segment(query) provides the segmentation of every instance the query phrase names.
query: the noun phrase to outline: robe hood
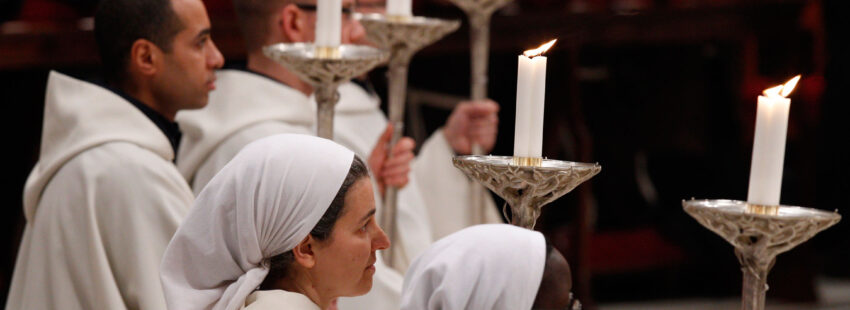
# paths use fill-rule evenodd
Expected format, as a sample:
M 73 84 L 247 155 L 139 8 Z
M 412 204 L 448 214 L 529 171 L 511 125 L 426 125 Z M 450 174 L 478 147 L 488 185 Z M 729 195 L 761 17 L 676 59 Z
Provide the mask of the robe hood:
M 203 109 L 178 112 L 176 119 L 183 133 L 183 137 L 178 152 L 178 170 L 190 182 L 199 168 L 213 151 L 225 140 L 239 130 L 258 123 L 273 120 L 279 120 L 290 124 L 310 127 L 315 121 L 315 113 L 310 109 L 308 97 L 299 91 L 264 76 L 239 70 L 219 70 L 217 74 L 217 90 L 211 91 L 208 105 Z M 296 102 L 285 102 L 289 99 Z
M 24 211 L 27 221 L 32 221 L 43 191 L 52 178 L 61 167 L 77 155 L 91 148 L 110 142 L 128 142 L 148 150 L 168 161 L 173 160 L 174 154 L 168 139 L 141 111 L 126 100 L 108 89 L 52 71 L 49 74 L 46 93 L 43 127 L 39 159 L 27 179 L 24 192 Z

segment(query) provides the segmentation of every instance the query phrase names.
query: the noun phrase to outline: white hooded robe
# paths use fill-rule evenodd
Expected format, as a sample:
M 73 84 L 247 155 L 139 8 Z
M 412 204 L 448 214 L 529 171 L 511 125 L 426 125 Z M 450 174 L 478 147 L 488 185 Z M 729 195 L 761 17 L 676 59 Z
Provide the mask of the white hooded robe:
M 165 302 L 158 274 L 163 252 L 193 200 L 192 192 L 173 164 L 173 150 L 165 134 L 137 108 L 118 95 L 104 88 L 51 71 L 48 79 L 40 159 L 27 179 L 24 195 L 24 209 L 27 222 L 17 259 L 6 309 L 166 309 Z

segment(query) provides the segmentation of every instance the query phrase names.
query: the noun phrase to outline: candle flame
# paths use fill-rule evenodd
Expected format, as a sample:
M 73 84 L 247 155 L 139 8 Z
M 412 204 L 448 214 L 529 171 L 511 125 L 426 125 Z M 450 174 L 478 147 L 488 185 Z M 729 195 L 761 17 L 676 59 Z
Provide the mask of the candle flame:
M 783 97 L 787 97 L 793 91 L 801 77 L 801 75 L 797 75 L 788 81 L 784 84 L 775 86 L 764 90 L 763 95 L 770 97 L 776 97 L 780 96 Z
M 557 39 L 554 39 L 542 45 L 535 49 L 530 50 L 526 50 L 523 54 L 525 56 L 531 58 L 541 55 L 547 51 L 556 43 Z
M 768 97 L 775 97 L 779 96 L 779 95 L 782 90 L 784 85 L 778 85 L 764 90 L 763 94 Z
M 781 92 L 780 93 L 781 96 L 786 97 L 793 91 L 801 77 L 801 75 L 797 75 L 784 84 Z

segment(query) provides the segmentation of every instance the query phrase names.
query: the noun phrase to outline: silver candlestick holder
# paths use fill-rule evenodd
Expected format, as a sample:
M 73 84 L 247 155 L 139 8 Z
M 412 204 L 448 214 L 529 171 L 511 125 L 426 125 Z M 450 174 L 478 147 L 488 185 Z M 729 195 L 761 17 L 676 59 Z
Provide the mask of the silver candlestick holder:
M 333 121 L 335 104 L 339 101 L 338 86 L 354 77 L 364 74 L 388 59 L 389 53 L 369 46 L 353 45 L 343 45 L 336 47 L 321 47 L 308 43 L 281 43 L 264 47 L 263 51 L 266 56 L 284 66 L 304 81 L 313 86 L 317 104 L 317 136 L 333 140 Z
M 734 247 L 743 275 L 742 302 L 741 310 L 763 310 L 765 306 L 765 299 L 768 288 L 767 275 L 774 264 L 777 255 L 790 250 L 811 238 L 821 231 L 839 222 L 842 217 L 836 212 L 828 212 L 815 209 L 792 206 L 762 206 L 749 204 L 743 201 L 727 200 L 683 200 L 683 209 L 702 225 L 722 237 Z
M 535 158 L 523 158 L 507 156 L 477 155 L 453 156 L 453 164 L 468 176 L 477 181 L 506 200 L 511 209 L 511 224 L 527 228 L 533 229 L 542 207 L 569 192 L 601 171 L 601 166 L 597 163 L 583 163 Z
M 466 13 L 470 26 L 470 62 L 471 66 L 470 77 L 470 96 L 472 100 L 482 100 L 487 98 L 489 49 L 490 45 L 490 27 L 492 14 L 497 10 L 513 0 L 449 0 Z M 487 207 L 483 200 L 484 189 L 479 186 L 472 186 L 470 206 L 474 211 L 470 213 L 470 223 L 474 223 L 478 220 L 485 218 L 484 212 Z M 473 155 L 481 155 L 485 153 L 479 144 L 473 144 L 471 149 Z
M 470 25 L 471 55 L 471 99 L 476 100 L 484 99 L 487 97 L 488 71 L 490 28 L 492 14 L 497 10 L 513 0 L 449 0 L 466 13 Z
M 402 136 L 404 125 L 405 103 L 409 63 L 415 53 L 459 28 L 460 22 L 424 17 L 410 17 L 388 16 L 380 14 L 365 14 L 359 16 L 359 20 L 366 30 L 368 38 L 377 45 L 390 51 L 388 76 L 389 84 L 388 104 L 389 108 L 389 120 L 394 129 L 388 153 Z M 397 241 L 396 217 L 397 201 L 397 188 L 388 187 L 385 192 L 385 197 L 380 220 L 381 225 L 393 242 Z M 394 251 L 384 251 L 388 262 L 393 265 Z

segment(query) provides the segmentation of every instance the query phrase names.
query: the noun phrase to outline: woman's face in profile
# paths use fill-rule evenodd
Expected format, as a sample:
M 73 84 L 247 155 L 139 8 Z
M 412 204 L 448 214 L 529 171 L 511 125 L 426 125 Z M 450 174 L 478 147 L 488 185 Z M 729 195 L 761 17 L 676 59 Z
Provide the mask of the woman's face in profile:
M 339 217 L 336 222 L 329 238 L 320 244 L 314 249 L 316 256 L 315 275 L 319 284 L 316 288 L 327 290 L 333 296 L 352 296 L 363 295 L 371 289 L 373 276 L 375 272 L 376 250 L 389 248 L 390 243 L 389 239 L 377 224 L 375 213 L 375 205 L 372 186 L 370 178 L 362 178 L 354 183 L 346 194 L 344 200 L 344 206 Z

